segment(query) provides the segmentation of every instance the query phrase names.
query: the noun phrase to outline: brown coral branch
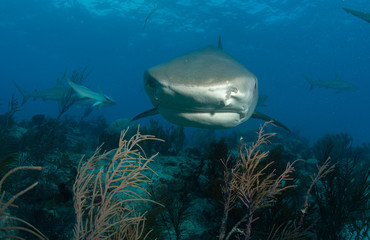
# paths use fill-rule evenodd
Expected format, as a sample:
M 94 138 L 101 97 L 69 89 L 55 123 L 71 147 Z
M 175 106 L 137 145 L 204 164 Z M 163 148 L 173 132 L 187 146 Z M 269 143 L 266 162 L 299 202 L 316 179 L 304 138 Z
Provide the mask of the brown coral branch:
M 283 182 L 291 180 L 290 176 L 294 169 L 294 165 L 296 161 L 292 163 L 288 163 L 283 173 L 276 177 L 275 169 L 268 173 L 267 171 L 273 162 L 261 164 L 268 155 L 268 151 L 261 150 L 262 145 L 270 143 L 269 139 L 276 133 L 264 133 L 264 129 L 268 123 L 265 123 L 259 130 L 257 139 L 252 145 L 240 144 L 238 155 L 235 165 L 229 170 L 227 162 L 222 162 L 225 167 L 224 176 L 225 185 L 222 190 L 225 196 L 224 209 L 224 216 L 223 216 L 219 239 L 230 239 L 234 234 L 238 234 L 244 237 L 244 239 L 250 239 L 252 232 L 252 224 L 259 219 L 255 215 L 257 211 L 272 205 L 275 201 L 275 197 L 283 191 L 294 186 L 290 185 L 283 186 Z M 237 204 L 241 205 L 245 207 L 245 213 L 237 223 L 231 229 L 228 233 L 226 233 L 227 225 L 227 220 L 229 213 Z
M 74 230 L 75 239 L 137 239 L 142 236 L 145 219 L 144 214 L 138 213 L 135 207 L 139 201 L 146 202 L 158 203 L 144 196 L 150 196 L 149 192 L 143 186 L 151 183 L 151 179 L 146 175 L 149 173 L 157 174 L 149 167 L 149 163 L 153 161 L 156 154 L 150 157 L 146 157 L 145 153 L 138 143 L 148 140 L 160 140 L 150 135 L 141 135 L 138 128 L 137 133 L 129 140 L 123 139 L 128 130 L 122 132 L 121 135 L 118 148 L 104 153 L 100 154 L 101 148 L 98 148 L 92 157 L 86 162 L 80 162 L 75 183 L 73 187 L 75 212 L 77 221 Z

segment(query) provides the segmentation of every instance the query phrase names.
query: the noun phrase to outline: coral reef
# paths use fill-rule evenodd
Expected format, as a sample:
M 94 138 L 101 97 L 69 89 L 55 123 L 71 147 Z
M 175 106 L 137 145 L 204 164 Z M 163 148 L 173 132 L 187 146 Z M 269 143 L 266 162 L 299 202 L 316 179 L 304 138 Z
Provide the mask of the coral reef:
M 314 147 L 314 152 L 319 162 L 322 163 L 324 159 L 330 157 L 335 164 L 335 171 L 322 179 L 320 185 L 316 185 L 313 192 L 315 202 L 315 206 L 318 210 L 319 221 L 315 230 L 319 239 L 339 239 L 343 238 L 350 239 L 364 239 L 369 238 L 369 219 L 370 207 L 369 203 L 370 197 L 370 166 L 369 157 L 360 156 L 361 148 L 352 148 L 352 138 L 345 134 L 339 134 L 337 135 L 326 135 L 317 141 Z
M 145 201 L 152 201 L 141 193 L 148 194 L 144 187 L 152 181 L 147 175 L 154 172 L 148 164 L 153 161 L 155 155 L 148 158 L 139 146 L 140 142 L 152 140 L 160 140 L 150 135 L 142 135 L 138 132 L 128 140 L 124 139 L 125 135 L 128 131 L 123 131 L 119 140 L 118 148 L 111 151 L 100 154 L 100 149 L 98 148 L 90 159 L 86 161 L 81 160 L 79 164 L 76 180 L 73 186 L 74 203 L 74 207 L 76 215 L 76 223 L 73 230 L 74 239 L 102 239 L 106 238 L 113 239 L 139 239 L 143 237 L 145 218 L 145 213 L 139 213 L 138 208 L 138 203 Z
M 247 130 L 220 135 L 211 130 L 195 130 L 190 136 L 184 128 L 173 126 L 163 126 L 153 119 L 147 126 L 140 126 L 140 134 L 159 137 L 165 141 L 141 141 L 131 149 L 135 154 L 138 150 L 142 158 L 141 167 L 145 167 L 144 161 L 159 152 L 155 162 L 150 162 L 150 169 L 145 169 L 139 174 L 147 180 L 138 183 L 142 184 L 141 193 L 149 192 L 144 198 L 150 200 L 120 205 L 128 197 L 117 190 L 123 175 L 117 175 L 113 185 L 105 185 L 105 179 L 119 166 L 126 166 L 121 157 L 112 162 L 121 144 L 137 134 L 138 126 L 122 118 L 108 125 L 104 117 L 81 121 L 66 116 L 62 119 L 55 119 L 40 114 L 33 116 L 31 120 L 17 122 L 13 115 L 19 110 L 16 99 L 12 99 L 7 113 L 0 115 L 0 171 L 2 176 L 16 166 L 42 166 L 44 171 L 18 171 L 10 175 L 1 187 L 4 194 L 3 202 L 20 192 L 37 181 L 39 185 L 16 199 L 17 208 L 9 206 L 6 211 L 10 216 L 16 216 L 34 226 L 51 239 L 59 240 L 79 238 L 93 229 L 84 228 L 82 223 L 90 220 L 80 214 L 80 226 L 76 227 L 76 216 L 80 213 L 88 214 L 90 207 L 81 204 L 90 202 L 94 213 L 98 213 L 97 207 L 103 203 L 102 192 L 108 187 L 106 194 L 112 193 L 115 202 L 122 207 L 117 213 L 126 213 L 136 221 L 141 239 L 196 239 L 284 239 L 363 239 L 369 237 L 369 177 L 370 143 L 353 146 L 351 137 L 345 134 L 325 135 L 311 147 L 307 140 L 295 133 L 289 135 L 285 133 L 273 134 L 269 132 L 276 129 L 265 126 L 264 133 L 254 130 Z M 37 239 L 25 232 L 14 229 L 12 233 L 27 239 Z M 125 140 L 121 138 L 121 130 L 128 128 Z M 110 232 L 120 225 L 109 225 Z M 94 183 L 103 183 L 94 190 Z M 100 153 L 94 153 L 100 145 Z M 79 163 L 84 154 L 86 159 Z M 150 204 L 151 200 L 160 204 Z M 108 215 L 114 218 L 119 215 Z

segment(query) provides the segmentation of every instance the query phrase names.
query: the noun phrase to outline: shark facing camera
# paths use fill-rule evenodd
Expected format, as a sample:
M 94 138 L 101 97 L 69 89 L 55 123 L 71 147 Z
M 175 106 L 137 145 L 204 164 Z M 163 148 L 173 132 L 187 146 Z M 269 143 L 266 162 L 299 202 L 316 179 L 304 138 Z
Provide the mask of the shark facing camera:
M 252 114 L 257 103 L 258 95 L 258 86 L 257 78 L 245 68 L 228 55 L 218 48 L 212 47 L 206 47 L 177 58 L 169 62 L 148 69 L 144 74 L 144 81 L 145 89 L 152 103 L 163 117 L 172 122 L 184 126 L 214 128 L 228 128 L 236 126 L 246 121 Z
M 177 125 L 202 128 L 222 129 L 235 127 L 243 123 L 252 117 L 268 121 L 272 121 L 277 125 L 289 130 L 287 127 L 278 121 L 264 114 L 255 111 L 258 99 L 258 82 L 257 77 L 222 49 L 220 41 L 219 47 L 209 46 L 191 52 L 150 68 L 144 72 L 144 86 L 147 94 L 154 108 L 135 116 L 132 120 L 136 120 L 142 118 L 158 114 L 162 115 L 165 119 Z

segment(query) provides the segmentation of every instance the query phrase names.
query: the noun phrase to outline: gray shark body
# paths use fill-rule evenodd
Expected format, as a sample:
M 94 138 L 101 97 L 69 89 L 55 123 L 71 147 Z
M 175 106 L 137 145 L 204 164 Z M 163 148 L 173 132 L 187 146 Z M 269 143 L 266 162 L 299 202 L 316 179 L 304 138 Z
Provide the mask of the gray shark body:
M 18 84 L 14 83 L 16 87 L 23 97 L 22 105 L 26 103 L 28 99 L 33 98 L 34 100 L 39 99 L 46 101 L 55 101 L 59 103 L 63 102 L 63 100 L 67 97 L 70 99 L 68 100 L 74 103 L 74 104 L 92 106 L 98 106 L 102 104 L 107 104 L 108 100 L 95 99 L 91 93 L 93 91 L 85 91 L 90 94 L 83 95 L 76 91 L 82 88 L 83 86 L 75 84 L 75 88 L 71 87 L 67 87 L 63 84 L 61 80 L 58 79 L 55 87 L 47 89 L 39 90 L 34 90 L 33 92 L 29 92 L 20 87 Z M 110 104 L 114 103 L 114 101 L 110 99 Z M 97 96 L 102 94 L 96 93 Z
M 220 48 L 209 46 L 189 53 L 176 58 L 170 61 L 153 67 L 146 70 L 144 74 L 144 86 L 147 94 L 154 108 L 136 116 L 133 120 L 160 113 L 167 120 L 177 125 L 204 128 L 211 128 L 218 129 L 234 127 L 246 121 L 251 117 L 255 117 L 267 120 L 274 120 L 266 115 L 255 112 L 255 108 L 258 100 L 258 81 L 254 74 L 252 73 Z M 280 125 L 287 129 L 284 125 L 276 121 L 274 123 Z
M 66 79 L 67 82 L 80 98 L 82 100 L 88 103 L 94 107 L 101 107 L 105 105 L 112 105 L 116 103 L 113 99 L 102 93 L 97 92 L 93 91 L 86 87 L 73 82 L 68 79 Z
M 16 83 L 14 83 L 19 92 L 23 95 L 23 100 L 22 104 L 26 103 L 30 98 L 31 98 L 35 99 L 33 100 L 40 99 L 44 101 L 50 101 L 48 100 L 55 101 L 60 101 L 68 94 L 70 94 L 71 88 L 68 88 L 64 86 L 62 82 L 58 78 L 56 86 L 52 88 L 40 90 L 34 90 L 33 92 L 29 92 L 25 90 Z M 77 94 L 75 93 L 71 93 L 73 94 L 73 98 L 78 98 Z
M 343 91 L 356 91 L 357 89 L 357 87 L 351 83 L 343 80 L 340 77 L 337 73 L 335 79 L 331 80 L 324 81 L 320 80 L 318 81 L 314 81 L 310 79 L 307 77 L 305 77 L 308 82 L 309 82 L 310 86 L 310 90 L 311 90 L 315 87 L 331 89 L 338 91 L 338 92 Z

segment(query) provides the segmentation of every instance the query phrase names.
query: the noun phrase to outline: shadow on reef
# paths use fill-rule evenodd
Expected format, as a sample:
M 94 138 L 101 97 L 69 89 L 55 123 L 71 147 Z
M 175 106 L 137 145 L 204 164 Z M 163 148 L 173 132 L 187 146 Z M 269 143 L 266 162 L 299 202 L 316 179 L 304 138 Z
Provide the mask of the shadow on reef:
M 164 140 L 164 142 L 147 141 L 142 143 L 141 146 L 147 154 L 158 152 L 161 155 L 171 155 L 173 156 L 178 154 L 183 148 L 185 137 L 184 128 L 182 127 L 174 126 L 164 127 L 160 125 L 158 121 L 151 119 L 149 125 L 150 126 L 140 126 L 140 132 L 144 135 L 153 135 L 160 139 Z M 118 147 L 118 141 L 120 137 L 121 131 L 129 127 L 126 137 L 131 137 L 136 133 L 138 126 L 133 122 L 127 119 L 118 119 L 111 124 L 100 134 L 99 139 L 99 143 L 102 144 L 102 148 L 106 150 Z
M 13 95 L 8 104 L 8 109 L 6 113 L 0 115 L 0 174 L 4 174 L 10 170 L 11 168 L 15 166 L 16 159 L 18 158 L 18 140 L 16 136 L 12 132 L 13 127 L 16 123 L 14 119 L 14 114 L 19 111 L 21 111 L 20 105 L 17 99 Z
M 135 205 L 125 204 L 121 207 L 128 207 L 135 216 L 145 218 L 140 224 L 142 230 L 141 239 L 146 235 L 146 239 L 237 239 L 364 239 L 369 237 L 369 195 L 370 143 L 352 147 L 352 138 L 345 134 L 325 135 L 315 143 L 313 147 L 308 146 L 308 141 L 296 133 L 276 135 L 266 132 L 247 131 L 216 137 L 211 130 L 194 131 L 193 136 L 186 136 L 183 128 L 174 126 L 166 127 L 153 120 L 148 126 L 140 126 L 140 136 L 151 135 L 166 141 L 142 141 L 132 149 L 148 156 L 159 153 L 145 173 L 151 183 L 140 186 L 151 195 L 151 201 L 161 204 L 139 203 Z M 5 200 L 37 181 L 38 185 L 15 199 L 16 208 L 12 207 L 0 213 L 0 219 L 7 215 L 17 216 L 32 224 L 50 239 L 73 239 L 76 220 L 74 209 L 75 199 L 73 189 L 76 177 L 82 169 L 79 161 L 83 155 L 92 156 L 98 146 L 103 145 L 97 156 L 103 172 L 111 166 L 111 154 L 103 158 L 98 157 L 118 147 L 122 130 L 130 127 L 126 134 L 126 140 L 137 135 L 137 126 L 124 119 L 117 120 L 108 125 L 102 116 L 91 120 L 77 121 L 71 118 L 55 119 L 39 114 L 26 121 L 17 122 L 13 116 L 19 109 L 16 99 L 11 99 L 7 113 L 0 115 L 0 170 L 2 176 L 16 166 L 43 166 L 43 171 L 18 171 L 12 174 L 1 188 Z M 37 239 L 24 232 L 18 232 L 13 229 L 13 233 L 28 239 Z M 91 170 L 91 178 L 96 179 L 99 171 Z M 98 205 L 103 199 L 97 197 L 93 202 Z
M 321 185 L 315 186 L 313 193 L 314 205 L 318 215 L 318 223 L 315 230 L 320 239 L 364 239 L 369 238 L 370 218 L 369 219 L 370 207 L 369 203 L 370 189 L 369 185 L 370 177 L 370 146 L 365 144 L 360 147 L 352 147 L 352 138 L 345 134 L 339 134 L 335 135 L 326 135 L 317 141 L 313 148 L 313 151 L 320 165 L 328 156 L 335 164 L 335 172 L 326 176 L 321 181 Z

